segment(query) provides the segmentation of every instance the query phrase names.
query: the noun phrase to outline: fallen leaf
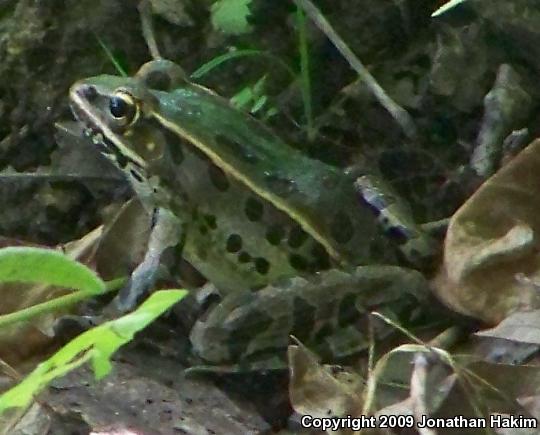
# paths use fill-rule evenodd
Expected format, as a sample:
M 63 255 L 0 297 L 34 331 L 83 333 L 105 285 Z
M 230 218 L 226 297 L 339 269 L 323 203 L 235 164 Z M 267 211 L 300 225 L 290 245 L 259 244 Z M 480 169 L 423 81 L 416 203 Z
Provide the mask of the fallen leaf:
M 536 236 L 540 231 L 540 194 L 540 140 L 536 140 L 480 187 L 452 217 L 445 240 L 443 265 L 433 282 L 435 290 L 441 300 L 456 311 L 478 318 L 490 324 L 496 324 L 513 312 L 540 308 L 540 292 L 516 279 L 516 275 L 523 274 L 533 281 L 540 281 L 540 238 Z

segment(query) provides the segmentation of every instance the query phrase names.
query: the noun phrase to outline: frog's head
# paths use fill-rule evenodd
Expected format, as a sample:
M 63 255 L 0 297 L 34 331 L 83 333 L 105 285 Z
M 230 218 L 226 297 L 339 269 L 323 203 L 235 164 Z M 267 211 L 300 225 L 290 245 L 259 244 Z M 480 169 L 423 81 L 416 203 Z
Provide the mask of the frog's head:
M 153 116 L 160 104 L 152 90 L 165 90 L 183 77 L 183 71 L 172 62 L 160 60 L 146 63 L 133 78 L 108 75 L 102 75 L 81 80 L 75 83 L 70 90 L 70 105 L 76 119 L 83 125 L 85 134 L 90 138 L 101 153 L 132 178 L 140 181 L 145 177 L 148 161 L 161 157 L 164 149 L 164 142 L 157 128 L 152 123 Z

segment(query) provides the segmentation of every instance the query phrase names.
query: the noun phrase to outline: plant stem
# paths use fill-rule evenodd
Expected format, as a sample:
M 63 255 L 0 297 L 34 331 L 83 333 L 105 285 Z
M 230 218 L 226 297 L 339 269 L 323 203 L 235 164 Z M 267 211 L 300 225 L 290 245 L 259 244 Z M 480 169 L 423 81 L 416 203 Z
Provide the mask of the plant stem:
M 300 60 L 301 88 L 307 131 L 308 141 L 313 142 L 315 138 L 315 130 L 313 127 L 312 103 L 311 96 L 311 82 L 309 64 L 309 53 L 306 29 L 306 21 L 304 11 L 299 7 L 297 7 L 297 17 L 298 36 Z
M 401 107 L 388 96 L 385 91 L 368 71 L 360 60 L 337 33 L 315 5 L 309 0 L 293 0 L 297 7 L 302 8 L 309 17 L 330 40 L 350 65 L 358 74 L 380 103 L 391 115 L 400 126 L 403 131 L 408 138 L 413 138 L 417 135 L 416 127 L 413 120 L 406 110 Z
M 77 291 L 63 296 L 19 310 L 15 312 L 0 316 L 0 328 L 22 321 L 27 321 L 36 316 L 44 313 L 58 310 L 69 306 L 89 298 L 97 296 L 98 294 L 86 291 Z M 119 278 L 107 282 L 105 291 L 99 294 L 107 293 L 118 289 L 126 282 L 126 278 Z

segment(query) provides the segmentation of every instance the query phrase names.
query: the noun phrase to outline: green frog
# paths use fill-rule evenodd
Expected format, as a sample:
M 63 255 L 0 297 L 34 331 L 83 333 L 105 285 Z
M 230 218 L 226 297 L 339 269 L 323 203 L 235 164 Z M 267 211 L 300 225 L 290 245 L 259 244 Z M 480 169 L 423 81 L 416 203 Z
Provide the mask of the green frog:
M 267 330 L 276 319 L 291 315 L 287 310 L 300 311 L 298 303 L 253 302 L 253 298 L 287 288 L 295 301 L 305 301 L 319 335 L 324 331 L 321 312 L 354 306 L 351 294 L 364 295 L 375 289 L 381 292 L 399 285 L 413 294 L 422 286 L 420 273 L 391 266 L 374 266 L 379 263 L 396 264 L 396 251 L 381 231 L 380 222 L 389 231 L 401 235 L 399 252 L 415 263 L 430 253 L 434 243 L 412 221 L 396 195 L 362 171 L 340 169 L 309 157 L 287 144 L 259 121 L 238 109 L 211 90 L 188 81 L 182 69 L 173 62 L 159 59 L 144 64 L 134 77 L 103 75 L 82 80 L 71 86 L 70 97 L 73 112 L 96 147 L 124 173 L 148 210 L 167 210 L 179 221 L 178 230 L 182 235 L 184 258 L 226 296 L 214 315 L 208 315 L 196 325 L 191 338 L 197 353 L 210 363 L 222 363 L 234 358 L 224 352 L 209 351 L 221 334 L 215 330 L 225 323 L 224 316 L 252 307 L 251 319 L 263 310 L 273 310 L 268 318 L 258 316 Z M 291 321 L 278 327 L 280 348 L 294 330 Z M 250 328 L 258 328 L 252 323 L 240 322 L 242 330 L 231 333 L 239 338 Z M 272 341 L 267 338 L 266 345 L 253 345 L 252 358 L 261 348 L 272 349 Z M 229 323 L 220 340 L 231 340 Z M 245 351 L 233 357 L 247 358 Z M 330 269 L 347 270 L 339 273 Z

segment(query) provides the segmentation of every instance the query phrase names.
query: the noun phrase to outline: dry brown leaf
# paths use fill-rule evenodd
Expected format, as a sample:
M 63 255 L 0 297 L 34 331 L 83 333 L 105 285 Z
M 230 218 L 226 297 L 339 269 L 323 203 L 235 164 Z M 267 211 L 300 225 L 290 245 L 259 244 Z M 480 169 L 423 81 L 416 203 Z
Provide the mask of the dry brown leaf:
M 321 365 L 314 354 L 302 345 L 296 345 L 288 347 L 288 354 L 290 373 L 289 395 L 293 409 L 300 414 L 316 417 L 324 417 L 356 415 L 358 410 L 362 409 L 362 400 L 363 380 L 354 373 L 342 371 L 333 371 L 327 366 Z
M 435 291 L 444 302 L 457 311 L 495 325 L 512 312 L 540 308 L 540 292 L 516 279 L 516 274 L 524 274 L 532 280 L 540 282 L 540 228 L 540 140 L 536 140 L 480 187 L 452 217 L 445 241 L 443 265 L 434 281 Z
M 521 312 L 514 313 L 504 320 L 494 328 L 478 332 L 477 335 L 482 336 L 501 338 L 524 343 L 540 344 L 540 310 L 533 310 L 535 311 Z
M 146 251 L 151 228 L 151 216 L 146 211 L 140 201 L 132 199 L 124 203 L 105 228 L 96 253 L 96 268 L 100 276 L 104 279 L 114 279 L 123 276 L 127 276 L 143 259 Z

